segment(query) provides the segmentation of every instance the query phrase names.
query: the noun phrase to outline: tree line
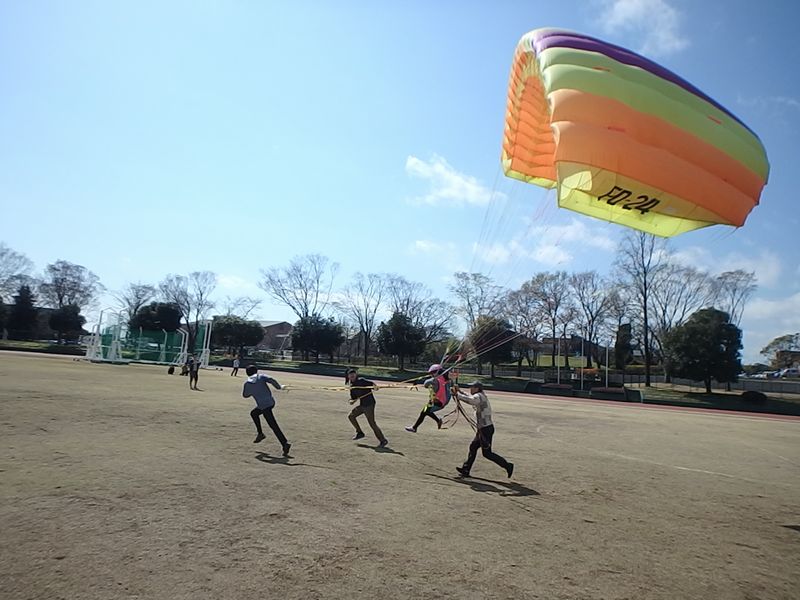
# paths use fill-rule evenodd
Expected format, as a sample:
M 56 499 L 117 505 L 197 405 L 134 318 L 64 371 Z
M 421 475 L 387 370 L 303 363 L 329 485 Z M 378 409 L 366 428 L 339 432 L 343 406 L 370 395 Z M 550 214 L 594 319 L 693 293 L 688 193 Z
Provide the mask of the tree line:
M 401 370 L 409 359 L 442 356 L 448 349 L 493 365 L 512 360 L 534 366 L 546 345 L 553 365 L 557 354 L 568 357 L 573 350 L 568 343 L 573 335 L 585 341 L 588 366 L 601 365 L 603 347 L 613 346 L 613 361 L 619 369 L 632 360 L 634 350 L 640 354 L 648 386 L 654 366 L 667 375 L 685 371 L 685 355 L 675 351 L 679 333 L 699 311 L 713 309 L 722 314 L 702 321 L 738 327 L 745 305 L 756 289 L 755 274 L 741 270 L 712 275 L 678 261 L 665 242 L 644 233 L 632 232 L 622 238 L 611 273 L 551 271 L 534 273 L 516 288 L 504 288 L 482 273 L 454 273 L 448 299 L 439 298 L 426 286 L 397 274 L 357 273 L 345 286 L 337 286 L 339 265 L 318 254 L 294 257 L 286 266 L 262 269 L 259 285 L 271 298 L 289 308 L 297 317 L 292 334 L 293 348 L 314 359 L 343 350 L 348 356 L 359 355 L 365 364 L 373 354 L 395 357 Z M 259 343 L 261 327 L 249 318 L 262 303 L 259 298 L 241 297 L 212 300 L 218 278 L 210 271 L 197 271 L 184 275 L 169 274 L 159 284 L 131 283 L 114 294 L 130 329 L 168 330 L 186 327 L 193 345 L 199 323 L 217 309 L 213 343 L 234 352 Z M 0 243 L 0 322 L 12 336 L 23 336 L 31 329 L 36 303 L 54 309 L 50 326 L 64 337 L 74 336 L 86 322 L 81 312 L 93 305 L 104 288 L 92 271 L 62 260 L 47 266 L 41 277 L 32 276 L 32 263 L 25 257 Z M 775 340 L 763 352 L 774 353 Z

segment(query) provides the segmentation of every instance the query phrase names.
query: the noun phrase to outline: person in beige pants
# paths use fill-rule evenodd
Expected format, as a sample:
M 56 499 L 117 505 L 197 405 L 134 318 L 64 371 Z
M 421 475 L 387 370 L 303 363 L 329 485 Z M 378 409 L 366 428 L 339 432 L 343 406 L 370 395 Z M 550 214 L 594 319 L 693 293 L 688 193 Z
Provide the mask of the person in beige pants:
M 359 377 L 355 369 L 348 369 L 346 376 L 346 380 L 350 387 L 350 395 L 351 399 L 350 404 L 354 404 L 357 400 L 360 404 L 351 410 L 348 417 L 356 432 L 354 440 L 363 439 L 365 435 L 360 426 L 357 419 L 361 415 L 365 415 L 368 423 L 373 431 L 379 442 L 379 446 L 383 447 L 387 446 L 388 442 L 375 420 L 375 407 L 376 403 L 373 391 L 375 386 L 374 382 Z

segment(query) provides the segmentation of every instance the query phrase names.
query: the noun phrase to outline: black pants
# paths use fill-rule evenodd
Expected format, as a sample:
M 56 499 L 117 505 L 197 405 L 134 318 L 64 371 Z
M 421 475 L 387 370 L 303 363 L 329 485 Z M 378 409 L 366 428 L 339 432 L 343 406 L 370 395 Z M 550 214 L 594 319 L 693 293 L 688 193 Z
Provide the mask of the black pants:
M 439 410 L 444 407 L 437 402 L 433 402 L 426 405 L 421 412 L 417 420 L 413 426 L 415 430 L 420 426 L 426 416 L 431 418 L 436 421 L 438 426 L 441 427 L 441 419 L 435 415 L 435 411 Z
M 480 448 L 484 457 L 506 470 L 510 464 L 502 457 L 492 451 L 492 439 L 494 432 L 494 426 L 490 425 L 478 429 L 475 437 L 470 444 L 467 460 L 464 462 L 463 467 L 466 471 L 470 471 L 477 455 L 478 448 Z
M 233 367 L 231 374 L 231 376 L 237 376 L 238 374 L 239 367 Z
M 263 432 L 259 417 L 262 415 L 282 446 L 286 446 L 287 440 L 276 421 L 274 417 L 272 408 L 268 408 L 264 409 L 254 408 L 250 414 L 255 424 L 258 433 L 263 435 Z

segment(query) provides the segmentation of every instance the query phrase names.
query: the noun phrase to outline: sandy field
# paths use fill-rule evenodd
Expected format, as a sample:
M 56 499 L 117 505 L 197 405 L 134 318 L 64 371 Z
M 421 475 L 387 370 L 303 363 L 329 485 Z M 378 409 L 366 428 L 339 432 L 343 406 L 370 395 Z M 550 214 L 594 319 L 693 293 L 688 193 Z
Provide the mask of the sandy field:
M 391 444 L 380 450 L 365 423 L 366 439 L 352 442 L 347 392 L 312 389 L 342 384 L 340 379 L 273 373 L 293 390 L 277 393 L 277 419 L 293 445 L 286 460 L 268 428 L 266 441 L 253 445 L 252 400 L 240 397 L 244 377 L 232 378 L 227 371 L 201 371 L 199 392 L 189 391 L 187 378 L 167 374 L 165 367 L 95 365 L 71 359 L 1 352 L 0 371 L 0 599 L 13 599 L 220 598 L 331 599 L 477 599 L 500 598 L 582 599 L 800 599 L 800 420 L 509 394 L 490 394 L 496 426 L 494 449 L 517 465 L 513 478 L 479 455 L 471 479 L 459 479 L 455 469 L 464 459 L 473 430 L 462 420 L 451 429 L 438 431 L 429 419 L 415 435 L 404 431 L 426 400 L 422 390 L 395 389 L 378 391 L 377 419 Z

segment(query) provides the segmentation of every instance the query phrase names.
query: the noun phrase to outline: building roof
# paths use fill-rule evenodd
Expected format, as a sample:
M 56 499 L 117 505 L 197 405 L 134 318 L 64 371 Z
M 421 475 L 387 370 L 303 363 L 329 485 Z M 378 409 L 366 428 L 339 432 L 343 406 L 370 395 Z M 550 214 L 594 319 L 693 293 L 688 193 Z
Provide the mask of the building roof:
M 286 324 L 291 326 L 291 324 L 285 321 L 259 321 L 259 323 L 262 327 L 267 328 L 265 327 L 270 327 L 281 324 Z

